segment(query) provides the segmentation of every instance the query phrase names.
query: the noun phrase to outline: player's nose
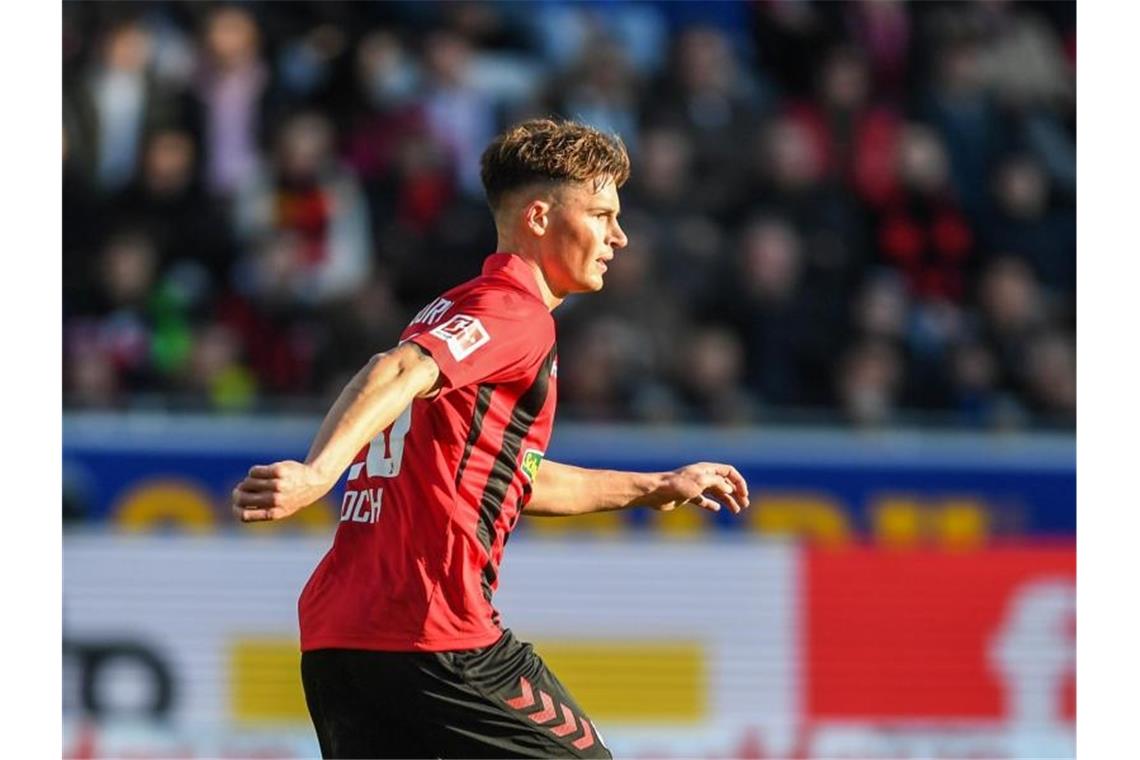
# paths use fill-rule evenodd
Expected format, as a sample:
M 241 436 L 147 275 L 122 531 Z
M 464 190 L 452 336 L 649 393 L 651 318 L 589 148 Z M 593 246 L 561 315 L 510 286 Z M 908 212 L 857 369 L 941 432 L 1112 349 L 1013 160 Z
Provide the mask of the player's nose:
M 625 248 L 629 240 L 619 224 L 615 220 L 608 243 L 613 248 Z

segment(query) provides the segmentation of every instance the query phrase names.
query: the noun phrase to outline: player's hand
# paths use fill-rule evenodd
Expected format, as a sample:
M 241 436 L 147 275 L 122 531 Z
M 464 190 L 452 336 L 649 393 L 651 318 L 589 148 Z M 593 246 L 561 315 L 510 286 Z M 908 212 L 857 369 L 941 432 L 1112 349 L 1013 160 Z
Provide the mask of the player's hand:
M 712 512 L 719 511 L 724 503 L 736 514 L 749 507 L 747 484 L 736 468 L 726 464 L 704 462 L 689 465 L 664 475 L 660 486 L 653 494 L 651 505 L 659 511 L 670 511 L 684 504 L 694 505 Z
M 267 465 L 257 465 L 251 468 L 247 477 L 235 487 L 232 493 L 232 507 L 236 518 L 243 522 L 279 520 L 286 518 L 322 497 L 332 487 L 310 467 L 297 461 L 287 460 Z

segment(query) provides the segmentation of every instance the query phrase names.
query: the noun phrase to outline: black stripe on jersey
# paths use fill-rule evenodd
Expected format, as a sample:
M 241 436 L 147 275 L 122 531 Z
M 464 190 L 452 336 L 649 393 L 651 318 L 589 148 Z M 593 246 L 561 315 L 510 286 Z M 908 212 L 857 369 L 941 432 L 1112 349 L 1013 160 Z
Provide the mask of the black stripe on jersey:
M 557 349 L 555 345 L 550 351 L 530 388 L 519 397 L 504 432 L 502 444 L 492 467 L 481 502 L 477 536 L 490 557 L 482 570 L 484 598 L 491 599 L 491 588 L 496 572 L 490 556 L 495 537 L 494 525 L 501 511 L 506 493 L 516 474 L 516 467 L 522 443 L 546 401 L 548 395 L 550 374 L 557 354 Z
M 461 481 L 474 445 L 481 434 L 484 417 L 488 409 L 495 386 L 490 384 L 484 384 L 479 386 L 473 412 L 469 435 L 466 442 L 464 451 L 457 469 L 455 483 L 457 487 Z
M 481 579 L 482 577 L 481 585 L 483 596 L 489 603 L 492 598 L 492 585 L 497 577 L 497 572 L 492 561 L 488 560 L 482 570 Z M 497 625 L 498 619 L 497 610 L 493 620 Z

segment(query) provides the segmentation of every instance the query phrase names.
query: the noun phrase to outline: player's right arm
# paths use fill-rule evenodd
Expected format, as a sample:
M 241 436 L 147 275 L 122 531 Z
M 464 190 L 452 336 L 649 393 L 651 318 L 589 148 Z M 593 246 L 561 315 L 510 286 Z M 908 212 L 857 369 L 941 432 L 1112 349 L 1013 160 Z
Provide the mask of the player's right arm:
M 238 519 L 247 522 L 283 519 L 314 502 L 329 491 L 362 447 L 395 421 L 414 399 L 432 394 L 440 378 L 439 367 L 429 354 L 410 341 L 388 352 L 376 355 L 350 380 L 328 412 L 317 433 L 304 463 L 288 460 L 252 467 L 248 475 L 233 491 L 233 510 Z

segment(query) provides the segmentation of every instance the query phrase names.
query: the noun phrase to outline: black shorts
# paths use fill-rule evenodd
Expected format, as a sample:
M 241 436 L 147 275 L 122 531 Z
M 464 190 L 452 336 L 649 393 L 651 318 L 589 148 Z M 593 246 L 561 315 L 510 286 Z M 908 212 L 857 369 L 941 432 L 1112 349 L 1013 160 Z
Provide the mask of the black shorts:
M 324 758 L 465 758 L 548 757 L 612 758 L 592 723 L 563 686 L 528 645 L 506 631 L 496 643 L 479 649 L 444 652 L 388 652 L 326 648 L 302 653 L 302 678 L 307 702 Z

